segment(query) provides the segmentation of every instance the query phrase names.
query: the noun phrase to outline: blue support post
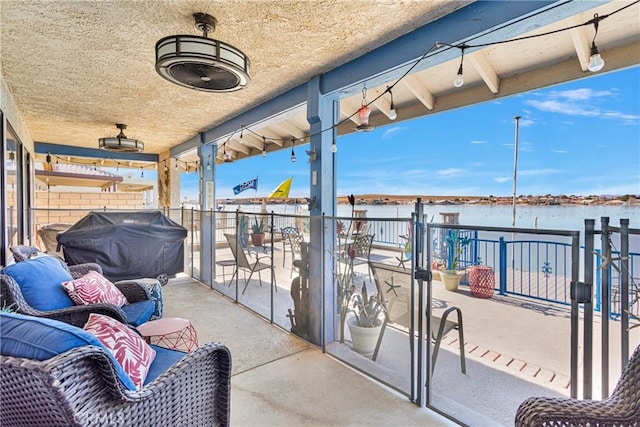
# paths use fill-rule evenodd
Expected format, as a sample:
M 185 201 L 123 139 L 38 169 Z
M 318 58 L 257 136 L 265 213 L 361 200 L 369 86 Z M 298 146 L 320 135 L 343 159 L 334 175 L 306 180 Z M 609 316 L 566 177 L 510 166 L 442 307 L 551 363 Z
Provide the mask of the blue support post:
M 499 285 L 499 294 L 503 296 L 507 294 L 507 249 L 505 239 L 501 236 L 499 239 L 499 278 L 500 276 Z
M 337 130 L 333 126 L 339 114 L 339 104 L 321 93 L 321 77 L 315 77 L 307 84 L 307 119 L 310 125 L 310 149 L 317 152 L 316 160 L 309 163 L 310 187 L 310 198 L 309 211 L 310 215 L 309 264 L 309 341 L 324 348 L 325 343 L 334 341 L 334 316 L 337 310 L 335 306 L 337 299 L 333 278 L 333 257 L 322 255 L 337 239 L 333 232 L 326 232 L 324 228 L 323 214 L 329 216 L 335 216 L 337 211 L 335 173 L 335 154 L 331 152 L 331 146 L 337 137 Z
M 200 251 L 200 280 L 204 283 L 212 287 L 216 276 L 215 268 L 216 264 L 215 253 L 215 242 L 216 230 L 214 217 L 215 203 L 215 177 L 216 167 L 215 162 L 218 146 L 215 144 L 201 144 L 198 148 L 199 161 L 202 166 L 201 171 L 200 189 L 201 205 L 200 217 L 199 221 L 200 227 L 199 233 Z

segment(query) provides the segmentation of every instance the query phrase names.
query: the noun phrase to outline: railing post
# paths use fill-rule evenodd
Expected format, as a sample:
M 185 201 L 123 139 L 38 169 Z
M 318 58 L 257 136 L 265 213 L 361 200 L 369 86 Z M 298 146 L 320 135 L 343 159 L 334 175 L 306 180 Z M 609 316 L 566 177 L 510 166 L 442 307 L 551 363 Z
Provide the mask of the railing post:
M 595 261 L 595 296 L 596 302 L 595 307 L 595 311 L 601 311 L 601 253 L 601 249 L 594 249 Z
M 506 241 L 502 235 L 499 239 L 499 294 L 503 296 L 507 294 L 507 250 Z

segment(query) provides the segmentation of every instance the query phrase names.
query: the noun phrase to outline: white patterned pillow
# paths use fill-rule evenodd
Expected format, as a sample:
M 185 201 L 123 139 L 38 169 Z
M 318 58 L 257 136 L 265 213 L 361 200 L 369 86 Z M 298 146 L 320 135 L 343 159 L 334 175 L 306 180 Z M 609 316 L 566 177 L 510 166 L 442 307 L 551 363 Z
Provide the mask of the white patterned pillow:
M 111 353 L 131 379 L 134 385 L 139 389 L 143 386 L 150 367 L 156 355 L 155 350 L 148 344 L 134 331 L 125 325 L 107 316 L 98 314 L 92 313 L 84 327 L 84 329 L 95 336 Z
M 75 304 L 80 305 L 84 305 L 98 303 L 106 303 L 116 305 L 121 307 L 129 302 L 121 291 L 111 282 L 96 271 L 91 271 L 81 278 L 64 282 L 62 284 L 68 294 Z

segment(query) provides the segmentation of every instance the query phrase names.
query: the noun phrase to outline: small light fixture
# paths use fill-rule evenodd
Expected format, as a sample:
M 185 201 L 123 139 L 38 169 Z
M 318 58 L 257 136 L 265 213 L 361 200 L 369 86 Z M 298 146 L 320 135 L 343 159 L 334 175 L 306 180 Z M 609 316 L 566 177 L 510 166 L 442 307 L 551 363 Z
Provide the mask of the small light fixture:
M 593 37 L 588 66 L 588 70 L 592 72 L 596 72 L 601 70 L 604 67 L 605 63 L 601 56 L 597 47 L 595 43 L 595 39 L 597 35 L 599 22 L 601 18 L 600 19 L 596 12 L 592 21 L 594 25 L 595 31 L 594 37 Z
M 46 157 L 46 162 L 47 164 L 51 164 L 51 159 L 52 161 L 51 156 L 49 152 Z
M 266 144 L 267 146 L 266 137 L 263 137 L 263 144 L 262 153 L 262 157 L 266 157 L 267 155 Z
M 356 132 L 361 132 L 363 131 L 367 132 L 372 131 L 375 127 L 369 125 L 369 118 L 372 110 L 368 106 L 366 100 L 366 94 L 367 90 L 365 86 L 362 91 L 363 98 L 362 101 L 361 106 L 358 110 L 358 116 L 361 124 L 355 128 Z
M 229 92 L 238 90 L 247 86 L 250 80 L 249 71 L 250 63 L 249 59 L 243 52 L 232 46 L 217 40 L 208 38 L 209 32 L 214 32 L 217 21 L 213 16 L 203 13 L 194 13 L 193 17 L 197 29 L 203 32 L 203 36 L 181 35 L 168 36 L 158 41 L 155 46 L 156 56 L 156 70 L 164 79 L 181 86 L 207 92 Z
M 392 88 L 387 87 L 387 90 L 390 94 L 390 109 L 389 114 L 388 116 L 390 120 L 396 120 L 397 118 L 397 111 L 396 111 L 393 99 L 393 93 L 391 89 Z
M 331 153 L 336 153 L 338 150 L 338 148 L 335 140 L 333 140 L 331 145 L 330 148 Z
M 459 88 L 463 86 L 464 85 L 463 70 L 463 62 L 465 50 L 467 46 L 463 44 L 463 45 L 458 47 L 461 49 L 461 60 L 457 74 L 457 76 L 454 82 L 454 87 Z
M 226 144 L 223 144 L 223 160 L 225 163 L 229 163 L 233 162 L 231 150 L 227 150 Z
M 115 137 L 107 137 L 99 139 L 99 148 L 110 151 L 129 152 L 139 152 L 144 150 L 144 144 L 142 141 L 135 139 L 128 139 L 122 131 L 128 127 L 124 124 L 117 123 L 116 126 L 121 132 Z
M 140 167 L 141 171 L 140 177 L 143 178 L 144 178 L 144 170 L 142 166 Z
M 206 166 L 206 170 L 210 171 L 212 169 L 210 161 L 210 155 L 209 158 L 207 160 Z
M 294 150 L 295 140 L 296 139 L 292 139 L 292 146 L 291 155 L 290 159 L 292 163 L 296 162 L 297 159 L 296 158 Z

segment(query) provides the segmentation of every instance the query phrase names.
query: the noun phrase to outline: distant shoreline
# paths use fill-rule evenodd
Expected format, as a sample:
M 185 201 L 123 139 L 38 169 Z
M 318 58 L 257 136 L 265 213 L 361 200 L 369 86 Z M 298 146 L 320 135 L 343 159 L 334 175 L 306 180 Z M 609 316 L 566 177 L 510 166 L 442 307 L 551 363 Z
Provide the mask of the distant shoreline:
M 406 205 L 415 203 L 419 197 L 423 203 L 437 205 L 510 205 L 514 202 L 512 197 L 498 196 L 445 196 L 364 194 L 355 196 L 356 205 Z M 635 205 L 640 205 L 640 195 L 606 196 L 584 196 L 546 195 L 544 196 L 519 196 L 516 200 L 517 205 L 553 206 L 564 205 L 610 205 L 614 206 Z M 264 197 L 221 199 L 224 204 L 263 204 Z M 288 198 L 286 199 L 269 199 L 268 204 L 303 204 L 309 201 L 305 198 Z M 338 204 L 348 204 L 347 196 L 338 196 Z

